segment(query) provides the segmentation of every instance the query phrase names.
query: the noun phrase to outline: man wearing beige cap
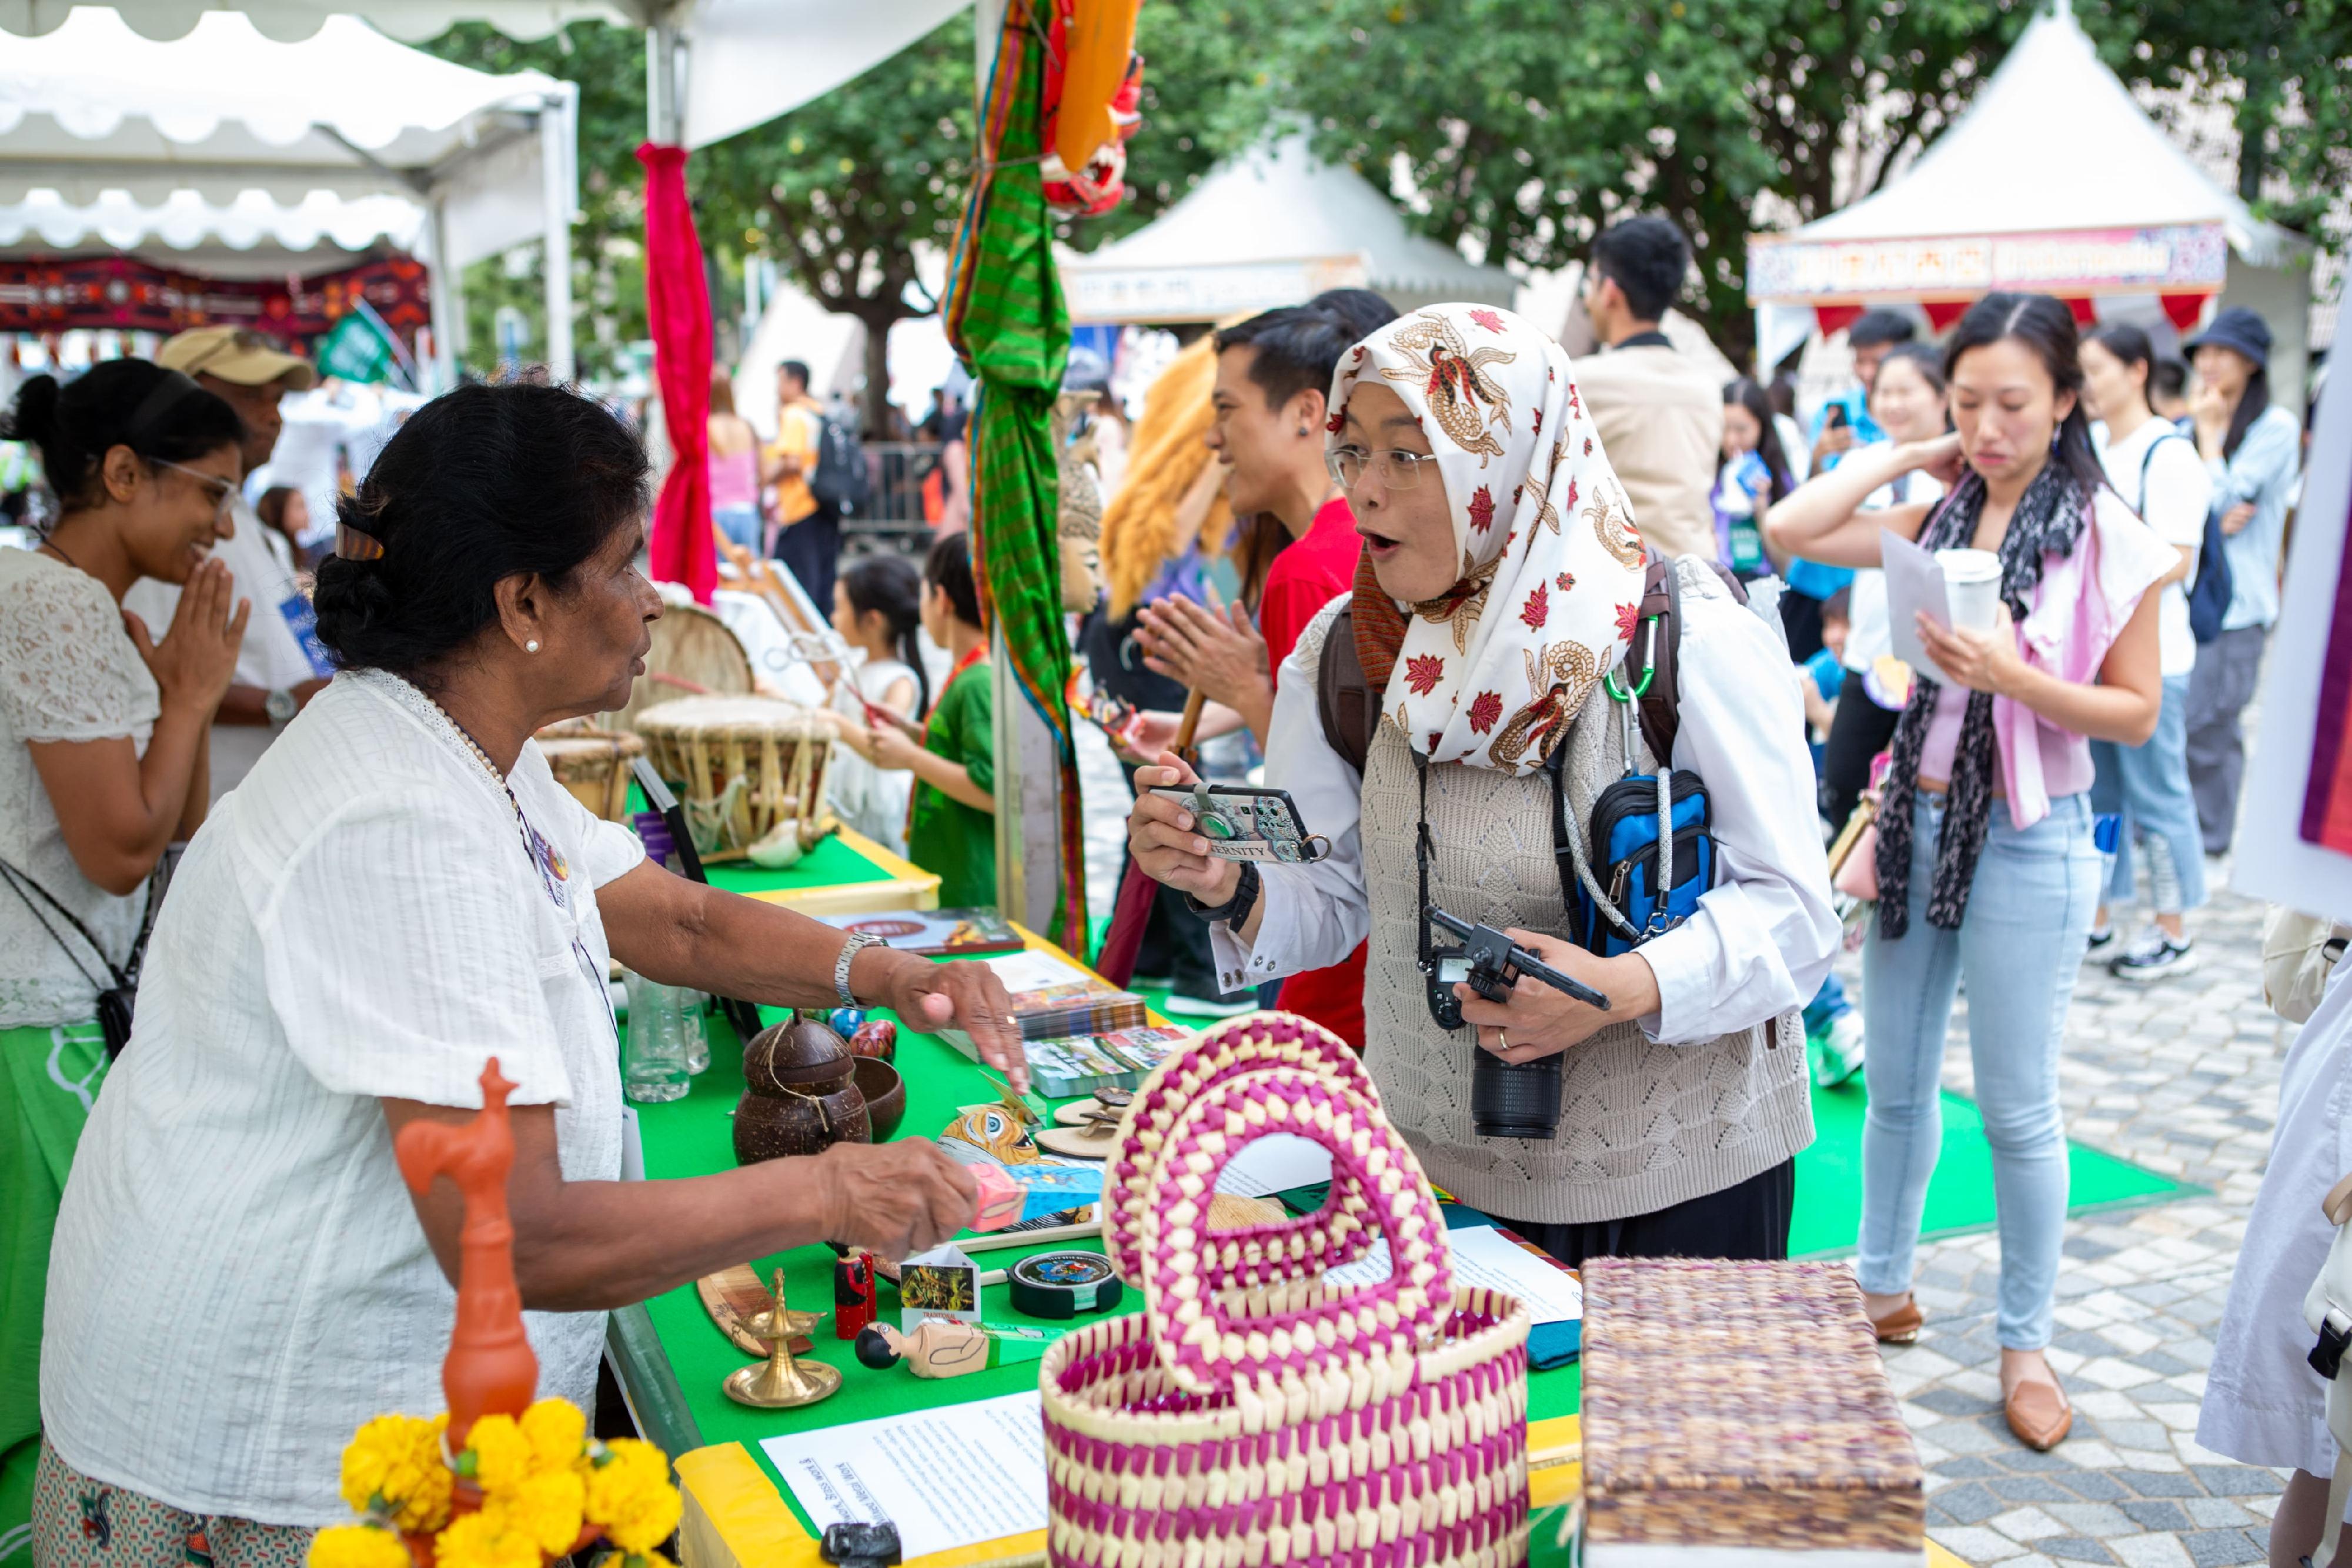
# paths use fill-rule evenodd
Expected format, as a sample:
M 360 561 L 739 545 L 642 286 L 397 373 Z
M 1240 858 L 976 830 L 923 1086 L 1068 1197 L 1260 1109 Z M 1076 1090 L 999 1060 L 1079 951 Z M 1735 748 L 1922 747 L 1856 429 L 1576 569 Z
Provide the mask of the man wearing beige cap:
M 211 732 L 211 791 L 215 801 L 241 780 L 275 736 L 326 682 L 332 667 L 316 638 L 310 603 L 295 579 L 289 547 L 277 530 L 263 525 L 241 495 L 234 503 L 235 534 L 215 547 L 233 572 L 235 595 L 251 601 L 253 612 L 231 686 L 217 710 Z M 250 329 L 219 325 L 183 332 L 165 341 L 155 360 L 165 368 L 180 371 L 229 402 L 243 420 L 242 470 L 247 476 L 268 460 L 281 432 L 279 400 L 285 393 L 310 389 L 319 380 L 314 367 Z M 179 590 L 153 579 L 135 584 L 124 603 L 152 625 L 169 624 Z

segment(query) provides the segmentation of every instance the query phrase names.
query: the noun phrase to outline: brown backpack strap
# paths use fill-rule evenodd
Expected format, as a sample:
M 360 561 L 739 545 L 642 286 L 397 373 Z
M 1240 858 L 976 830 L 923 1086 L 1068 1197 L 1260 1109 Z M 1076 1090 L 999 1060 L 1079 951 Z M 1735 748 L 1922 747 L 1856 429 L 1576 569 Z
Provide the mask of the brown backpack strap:
M 1379 718 L 1379 698 L 1370 691 L 1359 657 L 1352 628 L 1352 611 L 1343 608 L 1328 627 L 1318 663 L 1317 700 L 1318 713 L 1328 745 L 1362 774 Z
M 1674 560 L 1652 549 L 1647 559 L 1643 592 L 1637 612 L 1643 622 L 1655 622 L 1637 630 L 1633 651 L 1655 664 L 1656 673 L 1639 699 L 1639 721 L 1645 742 L 1662 765 L 1671 768 L 1674 744 L 1678 734 L 1678 654 L 1680 622 L 1680 591 Z M 1718 563 L 1708 563 L 1739 605 L 1748 603 L 1745 587 Z M 1628 674 L 1635 686 L 1641 685 L 1641 665 L 1629 665 Z
M 1675 740 L 1678 732 L 1677 652 L 1679 629 L 1679 590 L 1672 560 L 1653 551 L 1648 559 L 1637 625 L 1625 673 L 1631 685 L 1642 691 L 1637 708 L 1643 739 L 1662 765 L 1670 767 Z M 1643 687 L 1643 669 L 1654 671 Z

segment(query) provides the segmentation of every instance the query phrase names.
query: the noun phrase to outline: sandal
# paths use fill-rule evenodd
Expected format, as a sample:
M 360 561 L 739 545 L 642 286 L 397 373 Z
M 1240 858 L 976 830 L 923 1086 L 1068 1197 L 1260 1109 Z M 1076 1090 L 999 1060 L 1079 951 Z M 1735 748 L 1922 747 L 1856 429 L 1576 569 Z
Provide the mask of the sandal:
M 1871 1321 L 1877 1341 L 1882 1343 L 1906 1344 L 1916 1343 L 1924 1324 L 1924 1317 L 1917 1306 L 1914 1296 L 1907 1294 L 1903 1304 L 1882 1317 Z

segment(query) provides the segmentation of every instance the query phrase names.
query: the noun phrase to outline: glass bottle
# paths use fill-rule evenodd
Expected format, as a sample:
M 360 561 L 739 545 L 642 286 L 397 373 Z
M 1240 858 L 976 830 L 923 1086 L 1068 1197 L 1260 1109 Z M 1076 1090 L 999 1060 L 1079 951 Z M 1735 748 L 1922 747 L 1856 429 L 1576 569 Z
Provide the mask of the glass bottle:
M 711 1058 L 706 1019 L 709 998 L 702 993 L 691 988 L 672 988 L 678 1007 L 687 1067 L 690 1074 L 698 1075 L 709 1068 Z
M 624 970 L 628 1000 L 627 1040 L 624 1059 L 624 1087 L 627 1099 L 643 1103 L 657 1103 L 684 1098 L 690 1087 L 683 1029 L 671 988 L 630 970 Z

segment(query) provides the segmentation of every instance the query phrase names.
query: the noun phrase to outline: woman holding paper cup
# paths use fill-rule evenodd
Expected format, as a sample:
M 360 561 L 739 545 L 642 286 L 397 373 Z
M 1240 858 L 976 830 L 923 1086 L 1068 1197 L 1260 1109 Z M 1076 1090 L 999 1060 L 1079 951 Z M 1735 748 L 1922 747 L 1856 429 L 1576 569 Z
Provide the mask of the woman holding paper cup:
M 2177 559 L 2106 486 L 2084 414 L 2076 328 L 2067 307 L 2048 296 L 1994 293 L 1976 303 L 1958 326 L 1945 356 L 1955 433 L 1851 457 L 1772 510 L 1766 526 L 1774 549 L 1853 568 L 1881 566 L 1885 535 L 1937 554 L 1951 622 L 1916 617 L 1926 656 L 1897 727 L 1877 825 L 1877 918 L 1864 956 L 1868 1096 L 1859 1277 L 1881 1339 L 1915 1339 L 1922 1319 L 1909 1290 L 1923 1202 L 1940 1144 L 1939 1071 L 1957 986 L 1967 976 L 1977 1092 L 1994 1167 L 2003 1268 L 1997 1318 L 2005 1414 L 2021 1441 L 2046 1450 L 2071 1429 L 2071 1407 L 2046 1359 L 2068 1186 L 2055 1065 L 2066 1012 L 2099 894 L 2101 862 L 2092 836 L 2090 739 L 2140 745 L 2155 731 L 2161 698 L 2154 586 Z M 1947 465 L 1962 464 L 1945 499 L 1855 516 L 1867 496 L 1901 475 Z

